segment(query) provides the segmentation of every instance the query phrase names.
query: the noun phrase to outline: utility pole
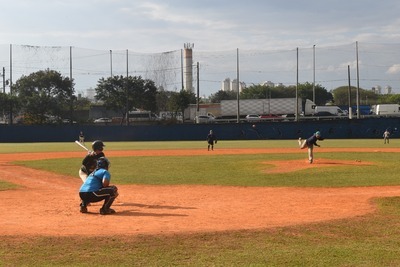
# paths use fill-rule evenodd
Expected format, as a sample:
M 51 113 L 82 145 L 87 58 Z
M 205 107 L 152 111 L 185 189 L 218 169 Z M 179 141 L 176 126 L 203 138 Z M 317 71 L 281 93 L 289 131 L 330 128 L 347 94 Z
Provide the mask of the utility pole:
M 112 79 L 113 75 L 113 69 L 112 62 L 113 64 L 112 59 L 112 50 L 110 50 L 110 76 Z
M 197 113 L 199 113 L 200 98 L 199 91 L 200 91 L 199 86 L 199 62 L 197 62 Z
M 3 93 L 5 96 L 5 68 L 3 67 L 2 77 L 3 79 Z M 2 119 L 4 122 L 5 124 L 5 112 L 4 107 L 3 105 L 2 115 Z
M 240 99 L 239 82 L 240 84 L 239 75 L 239 50 L 237 47 L 237 76 L 236 80 L 237 80 L 236 86 L 237 94 L 237 123 L 240 123 Z
M 2 75 L 3 79 L 3 94 L 5 94 L 5 84 L 6 86 L 5 77 L 5 67 L 3 67 Z
M 12 74 L 12 44 L 10 44 L 10 78 L 9 82 L 10 90 L 10 94 L 11 100 L 9 114 L 9 124 L 12 125 L 13 123 L 13 100 L 12 96 L 13 94 L 12 89 L 13 85 Z
M 313 99 L 314 105 L 316 100 L 315 97 L 315 47 L 317 46 L 313 45 L 313 87 L 312 85 L 313 89 Z

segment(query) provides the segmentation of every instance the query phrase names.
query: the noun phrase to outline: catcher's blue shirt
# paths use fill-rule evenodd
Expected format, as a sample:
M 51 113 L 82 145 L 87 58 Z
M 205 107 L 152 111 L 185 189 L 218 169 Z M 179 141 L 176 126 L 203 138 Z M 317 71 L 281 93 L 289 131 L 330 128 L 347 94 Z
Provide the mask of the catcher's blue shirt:
M 95 192 L 99 190 L 103 187 L 102 183 L 103 179 L 110 181 L 111 177 L 111 174 L 105 169 L 98 169 L 91 173 L 87 178 L 80 188 L 79 192 Z

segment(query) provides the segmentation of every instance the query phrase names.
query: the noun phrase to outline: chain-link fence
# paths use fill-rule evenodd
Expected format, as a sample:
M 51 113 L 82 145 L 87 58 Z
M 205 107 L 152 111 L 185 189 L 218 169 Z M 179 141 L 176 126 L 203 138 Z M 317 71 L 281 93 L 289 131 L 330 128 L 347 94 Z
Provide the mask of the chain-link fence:
M 319 46 L 295 48 L 291 50 L 247 50 L 235 49 L 228 51 L 197 51 L 193 48 L 193 90 L 199 89 L 200 96 L 208 96 L 220 90 L 230 82 L 232 87 L 232 82 L 238 78 L 241 83 L 248 86 L 268 82 L 274 84 L 293 85 L 306 82 L 319 84 L 329 90 L 350 84 L 365 89 L 375 88 L 379 93 L 400 93 L 400 44 L 375 44 L 358 42 L 342 45 L 319 47 Z M 75 84 L 75 91 L 86 96 L 95 88 L 98 80 L 103 77 L 108 77 L 112 75 L 131 75 L 153 80 L 157 86 L 170 91 L 179 91 L 184 87 L 183 66 L 184 66 L 183 49 L 160 53 L 139 53 L 127 50 L 122 51 L 104 50 L 97 50 L 73 47 L 51 47 L 20 45 L 0 45 L 0 67 L 4 68 L 3 78 L 14 83 L 23 75 L 28 75 L 39 70 L 50 69 L 60 72 L 64 76 L 73 77 Z M 9 93 L 9 86 L 5 85 L 4 91 Z

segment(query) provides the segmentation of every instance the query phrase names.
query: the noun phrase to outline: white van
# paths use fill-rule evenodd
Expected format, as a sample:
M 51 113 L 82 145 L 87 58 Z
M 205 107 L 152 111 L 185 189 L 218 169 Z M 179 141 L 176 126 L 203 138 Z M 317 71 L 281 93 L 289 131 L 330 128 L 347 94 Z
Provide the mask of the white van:
M 129 111 L 128 114 L 129 122 L 148 121 L 155 121 L 159 120 L 158 116 L 150 111 Z
M 372 108 L 372 113 L 376 115 L 400 115 L 400 105 L 398 104 L 379 104 L 377 105 L 373 105 Z
M 346 116 L 347 114 L 348 113 L 344 111 L 337 106 L 316 106 L 315 105 L 314 114 L 318 114 L 320 112 L 328 112 L 332 114 L 332 116 Z

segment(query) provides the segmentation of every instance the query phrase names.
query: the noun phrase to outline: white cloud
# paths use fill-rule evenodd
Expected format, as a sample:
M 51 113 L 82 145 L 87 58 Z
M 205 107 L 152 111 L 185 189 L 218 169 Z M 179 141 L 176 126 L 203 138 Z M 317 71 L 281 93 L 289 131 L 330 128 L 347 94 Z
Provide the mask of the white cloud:
M 380 2 L 365 0 L 361 6 L 356 2 L 340 0 L 334 1 L 317 1 L 307 0 L 291 1 L 257 0 L 244 2 L 228 1 L 203 1 L 199 2 L 172 0 L 167 2 L 158 0 L 144 1 L 113 0 L 61 1 L 40 0 L 34 1 L 9 1 L 2 5 L 3 14 L 0 20 L 3 26 L 2 43 L 31 43 L 47 45 L 66 43 L 65 45 L 92 47 L 98 49 L 113 49 L 124 47 L 135 49 L 145 49 L 145 52 L 169 50 L 174 46 L 179 50 L 184 42 L 194 42 L 197 49 L 212 50 L 220 50 L 240 48 L 245 49 L 265 48 L 270 49 L 292 48 L 301 46 L 342 44 L 356 41 L 373 42 L 400 42 L 398 30 L 400 23 L 396 13 L 400 4 L 394 0 Z M 15 21 L 17 14 L 20 19 Z M 342 8 L 345 3 L 347 8 Z
M 387 73 L 391 74 L 395 74 L 400 73 L 400 64 L 394 64 L 396 65 L 392 65 L 387 71 Z

